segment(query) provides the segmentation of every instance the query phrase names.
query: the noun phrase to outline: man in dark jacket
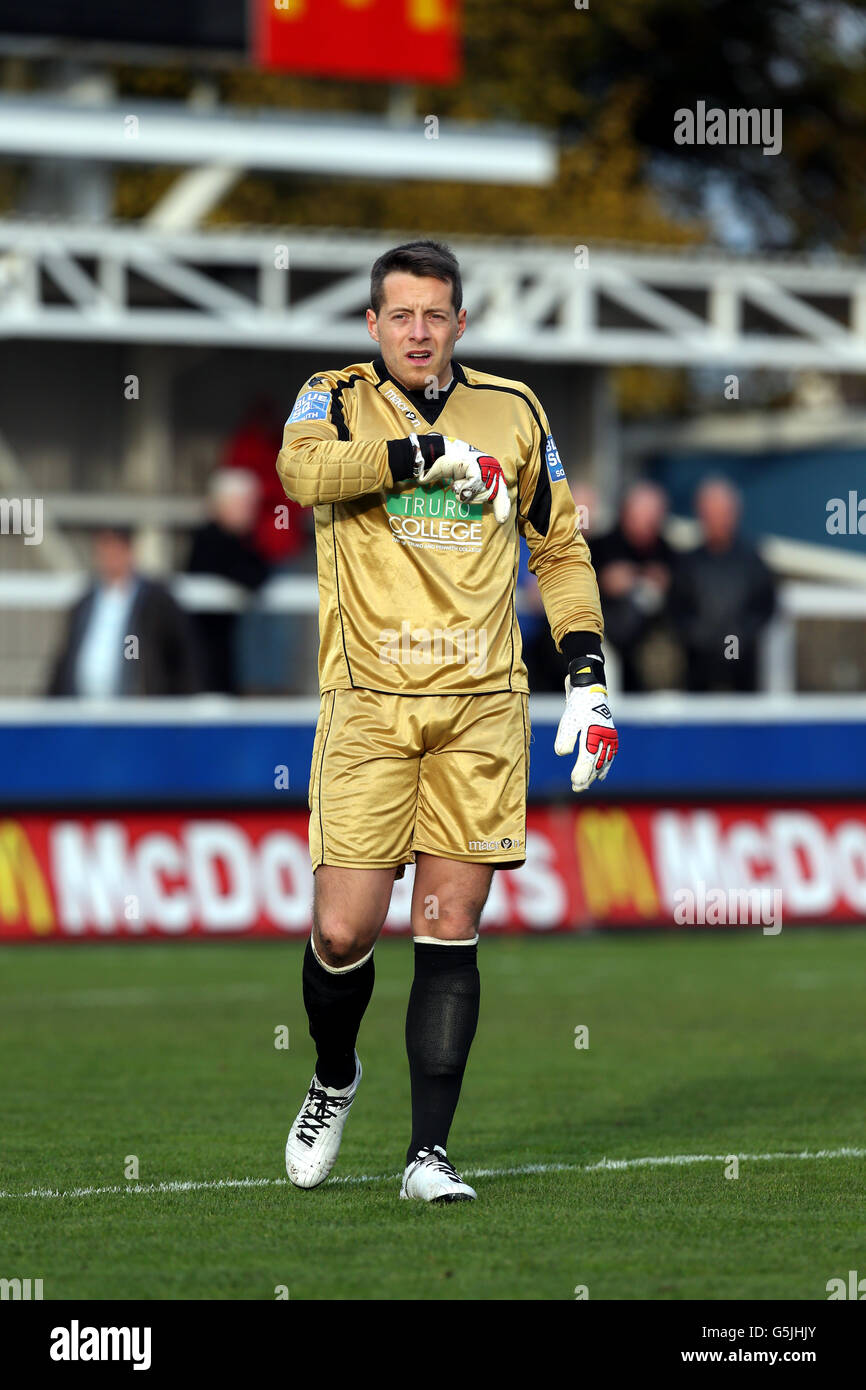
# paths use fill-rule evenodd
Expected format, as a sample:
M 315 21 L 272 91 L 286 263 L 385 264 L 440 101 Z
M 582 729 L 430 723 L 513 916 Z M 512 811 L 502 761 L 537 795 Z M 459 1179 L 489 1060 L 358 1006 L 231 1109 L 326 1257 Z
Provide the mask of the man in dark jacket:
M 667 511 L 667 497 L 661 487 L 649 481 L 639 481 L 630 488 L 623 499 L 618 523 L 610 533 L 589 543 L 597 575 L 605 622 L 605 637 L 616 649 L 621 661 L 621 681 L 624 692 L 640 692 L 653 687 L 647 671 L 646 648 L 648 640 L 664 626 L 675 555 L 662 533 Z
M 671 612 L 685 650 L 687 665 L 687 688 L 694 692 L 748 692 L 757 690 L 759 635 L 774 613 L 775 602 L 774 578 L 756 550 L 738 536 L 741 502 L 739 493 L 726 479 L 707 479 L 696 493 L 695 508 L 702 527 L 703 543 L 695 550 L 679 557 L 671 597 Z
M 187 570 L 191 573 L 215 575 L 231 581 L 252 592 L 260 588 L 271 574 L 271 566 L 255 549 L 252 537 L 259 499 L 259 485 L 255 475 L 245 469 L 223 469 L 213 475 L 210 486 L 211 519 L 194 532 Z M 235 611 L 219 610 L 197 612 L 196 620 L 207 662 L 206 685 L 210 692 L 237 694 L 243 684 L 238 667 L 237 640 L 238 615 Z
M 55 696 L 88 696 L 94 699 L 118 696 L 177 695 L 198 693 L 203 687 L 200 652 L 192 624 L 164 586 L 135 572 L 130 527 L 103 527 L 94 537 L 95 580 L 71 611 L 62 643 L 53 665 L 46 693 Z

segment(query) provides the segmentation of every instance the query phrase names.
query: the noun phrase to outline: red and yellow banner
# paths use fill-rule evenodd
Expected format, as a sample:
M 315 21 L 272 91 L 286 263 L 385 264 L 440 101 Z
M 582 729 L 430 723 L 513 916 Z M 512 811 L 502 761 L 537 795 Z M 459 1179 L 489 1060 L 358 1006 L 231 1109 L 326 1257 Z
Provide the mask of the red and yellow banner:
M 263 68 L 333 77 L 452 83 L 460 75 L 459 0 L 253 0 L 253 60 Z
M 866 805 L 623 806 L 594 804 L 580 809 L 532 807 L 527 820 L 527 863 L 518 871 L 497 873 L 482 921 L 483 931 L 550 932 L 605 926 L 671 925 L 688 931 L 715 925 L 759 925 L 757 917 L 735 918 L 751 906 L 765 913 L 760 922 L 770 932 L 789 924 L 866 920 Z M 91 940 L 305 936 L 309 933 L 312 886 L 305 811 L 291 811 L 278 818 L 266 813 L 43 815 L 0 818 L 0 940 Z M 412 871 L 395 884 L 387 931 L 408 932 Z

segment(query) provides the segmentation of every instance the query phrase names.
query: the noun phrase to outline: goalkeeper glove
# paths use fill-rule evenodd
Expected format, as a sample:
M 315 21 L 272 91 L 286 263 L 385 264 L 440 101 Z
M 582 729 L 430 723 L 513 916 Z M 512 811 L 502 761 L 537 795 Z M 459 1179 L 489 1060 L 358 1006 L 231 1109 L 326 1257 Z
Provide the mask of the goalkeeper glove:
M 441 439 L 444 448 L 436 444 L 430 445 L 431 435 L 421 436 L 410 434 L 409 438 L 416 450 L 416 475 L 423 485 L 450 485 L 459 501 L 492 501 L 495 520 L 502 525 L 510 516 L 511 505 L 501 467 L 498 461 L 462 440 L 447 436 L 432 436 L 432 440 Z
M 500 463 L 464 441 L 436 433 L 418 434 L 412 433 L 407 439 L 389 442 L 389 466 L 395 483 L 414 479 L 426 486 L 450 486 L 461 502 L 492 501 L 495 520 L 503 525 L 510 515 L 511 505 Z
M 465 502 L 476 501 L 492 501 L 495 520 L 501 524 L 507 521 L 511 507 L 504 475 L 500 462 L 491 456 L 479 454 L 476 460 L 480 471 L 480 483 L 474 479 L 456 480 L 453 485 L 453 490 L 458 499 Z
M 577 744 L 578 754 L 571 773 L 571 788 L 578 793 L 586 789 L 597 777 L 601 782 L 606 778 L 618 749 L 618 737 L 607 700 L 603 659 L 600 653 L 600 641 L 594 634 L 571 634 L 563 641 L 573 650 L 577 644 L 586 648 L 585 654 L 572 658 L 565 683 L 566 707 L 558 727 L 554 746 L 557 756 L 571 754 Z M 578 637 L 586 639 L 579 644 L 574 640 Z

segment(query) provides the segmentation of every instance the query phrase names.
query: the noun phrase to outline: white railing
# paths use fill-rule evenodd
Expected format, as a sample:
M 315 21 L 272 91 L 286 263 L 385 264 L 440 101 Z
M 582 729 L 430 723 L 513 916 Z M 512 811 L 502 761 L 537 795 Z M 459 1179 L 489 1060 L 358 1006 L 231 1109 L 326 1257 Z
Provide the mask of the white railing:
M 0 725 L 133 725 L 162 724 L 194 725 L 215 724 L 258 725 L 298 723 L 315 724 L 320 708 L 318 698 L 310 696 L 281 696 L 238 699 L 225 695 L 203 694 L 186 696 L 112 699 L 92 699 L 80 697 L 42 698 L 0 697 Z M 777 723 L 862 723 L 866 717 L 864 697 L 841 694 L 691 694 L 683 692 L 660 692 L 644 695 L 619 694 L 616 701 L 617 722 L 649 726 L 712 723 L 754 724 Z M 530 711 L 533 723 L 557 723 L 562 715 L 563 695 L 541 694 L 530 697 Z
M 318 612 L 318 587 L 315 575 L 278 576 L 268 582 L 253 600 L 249 592 L 233 582 L 216 576 L 178 574 L 169 576 L 158 576 L 161 582 L 165 582 L 181 605 L 191 611 L 241 611 L 254 604 L 268 611 L 280 611 L 312 614 Z M 87 572 L 8 572 L 0 575 L 0 614 L 4 609 L 53 610 L 70 606 L 80 598 L 92 579 Z
M 762 657 L 763 687 L 768 693 L 783 694 L 796 691 L 796 624 L 804 619 L 833 619 L 866 622 L 866 589 L 789 581 L 780 584 L 778 612 L 764 636 Z M 254 605 L 267 611 L 314 615 L 318 612 L 318 588 L 315 575 L 283 575 L 268 581 L 255 598 L 239 586 L 217 576 L 181 574 L 167 577 L 168 584 L 181 606 L 191 611 L 241 611 Z M 0 575 L 0 616 L 5 611 L 54 611 L 68 607 L 82 595 L 91 579 L 86 573 L 49 573 L 7 572 Z M 611 686 L 616 684 L 616 663 L 610 661 Z M 519 594 L 518 611 L 524 608 Z

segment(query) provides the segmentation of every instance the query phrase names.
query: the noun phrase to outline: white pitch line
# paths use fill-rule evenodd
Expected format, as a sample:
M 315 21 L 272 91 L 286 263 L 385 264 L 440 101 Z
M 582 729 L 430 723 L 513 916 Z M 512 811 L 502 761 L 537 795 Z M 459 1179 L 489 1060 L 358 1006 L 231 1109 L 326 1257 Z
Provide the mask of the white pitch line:
M 866 1148 L 844 1147 L 814 1151 L 723 1154 L 703 1154 L 641 1157 L 628 1159 L 605 1159 L 586 1165 L 564 1163 L 530 1164 L 508 1168 L 463 1170 L 466 1178 L 496 1178 L 564 1172 L 582 1172 L 615 1171 L 632 1168 L 674 1166 L 713 1162 L 724 1164 L 734 1157 L 745 1162 L 866 1158 Z M 69 1189 L 34 1188 L 19 1192 L 0 1190 L 0 1199 L 41 1198 L 75 1198 L 104 1195 L 177 1193 L 194 1191 L 288 1186 L 287 1178 L 240 1178 L 211 1180 L 174 1180 L 148 1184 L 133 1183 L 98 1187 L 94 1186 Z M 325 1185 L 354 1185 L 401 1180 L 402 1173 L 339 1176 L 328 1179 Z
M 605 1158 L 594 1164 L 586 1165 L 582 1171 L 616 1170 L 644 1166 L 675 1166 L 695 1163 L 712 1162 L 727 1163 L 733 1156 L 742 1161 L 804 1160 L 847 1157 L 866 1158 L 866 1148 L 843 1147 L 835 1150 L 801 1151 L 796 1153 L 784 1152 L 773 1152 L 754 1154 L 710 1154 L 645 1157 L 621 1160 Z

